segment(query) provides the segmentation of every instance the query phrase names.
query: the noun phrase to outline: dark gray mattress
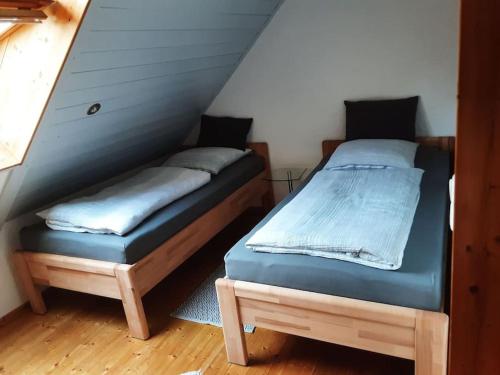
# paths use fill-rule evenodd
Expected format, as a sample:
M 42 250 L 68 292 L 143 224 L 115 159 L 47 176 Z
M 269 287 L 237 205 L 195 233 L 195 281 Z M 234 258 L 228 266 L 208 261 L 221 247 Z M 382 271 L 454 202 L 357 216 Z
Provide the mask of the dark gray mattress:
M 22 229 L 20 236 L 23 250 L 52 253 L 129 264 L 133 264 L 151 252 L 165 241 L 219 203 L 225 198 L 263 170 L 264 162 L 262 158 L 254 154 L 250 154 L 220 172 L 217 176 L 213 176 L 210 183 L 163 208 L 158 211 L 125 236 L 106 234 L 76 233 L 72 232 L 51 230 L 43 223 L 38 224 Z
M 448 227 L 448 182 L 450 171 L 450 158 L 448 153 L 431 148 L 419 147 L 415 162 L 416 166 L 425 170 L 421 185 L 421 194 L 405 253 L 402 266 L 399 270 L 389 271 L 372 268 L 344 261 L 303 255 L 259 253 L 246 248 L 244 244 L 253 233 L 262 226 L 297 194 L 299 188 L 278 205 L 246 236 L 239 241 L 225 256 L 226 273 L 230 279 L 247 281 L 363 300 L 434 311 L 438 311 L 442 308 L 446 270 Z M 322 168 L 326 159 L 316 169 Z

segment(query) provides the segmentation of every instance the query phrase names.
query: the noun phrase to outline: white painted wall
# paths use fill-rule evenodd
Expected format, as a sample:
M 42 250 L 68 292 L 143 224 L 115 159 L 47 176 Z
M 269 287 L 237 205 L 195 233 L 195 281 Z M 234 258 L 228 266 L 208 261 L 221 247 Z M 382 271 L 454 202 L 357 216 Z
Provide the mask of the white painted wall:
M 18 233 L 20 229 L 27 224 L 25 220 L 13 220 L 4 224 L 0 229 L 0 318 L 6 315 L 26 301 L 26 300 L 19 286 L 20 284 L 14 271 L 14 267 L 12 261 L 12 250 L 19 248 L 19 240 Z
M 0 266 L 0 318 L 4 316 L 23 303 L 25 299 L 19 287 L 16 278 L 12 261 L 12 251 L 19 247 L 19 242 L 18 232 L 21 227 L 29 223 L 32 219 L 25 216 L 18 219 L 4 223 L 8 208 L 8 202 L 12 199 L 12 195 L 6 189 L 7 183 L 12 174 L 10 170 L 0 171 Z
M 417 133 L 421 135 L 455 135 L 458 25 L 458 0 L 287 0 L 210 107 L 208 112 L 215 115 L 253 116 L 255 120 L 251 136 L 252 140 L 269 142 L 273 167 L 292 166 L 312 166 L 321 158 L 321 140 L 329 138 L 343 138 L 345 134 L 345 118 L 344 99 L 393 97 L 421 95 L 421 105 L 418 111 Z

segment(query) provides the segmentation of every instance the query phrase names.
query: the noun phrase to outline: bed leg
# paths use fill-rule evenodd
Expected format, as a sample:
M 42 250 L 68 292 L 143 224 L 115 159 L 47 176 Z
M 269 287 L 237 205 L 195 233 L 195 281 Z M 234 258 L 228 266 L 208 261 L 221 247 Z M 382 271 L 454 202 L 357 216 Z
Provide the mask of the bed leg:
M 45 303 L 43 297 L 39 288 L 34 282 L 27 264 L 22 253 L 16 252 L 14 255 L 14 262 L 17 269 L 20 280 L 24 291 L 29 300 L 32 309 L 34 313 L 39 314 L 45 314 L 47 311 Z
M 234 290 L 234 281 L 223 279 L 218 279 L 216 282 L 216 287 L 223 327 L 224 338 L 228 361 L 235 364 L 246 366 L 248 361 L 247 349 L 243 329 L 243 325 L 238 311 L 237 302 Z
M 130 266 L 124 266 L 120 265 L 115 269 L 115 273 L 121 295 L 123 305 L 125 312 L 130 334 L 132 337 L 144 340 L 148 339 L 150 335 L 147 321 L 144 310 L 141 296 L 136 287 L 135 278 L 135 274 L 133 270 Z
M 415 375 L 447 375 L 448 342 L 448 329 L 449 321 L 447 314 L 425 311 L 417 311 L 416 322 L 415 347 Z

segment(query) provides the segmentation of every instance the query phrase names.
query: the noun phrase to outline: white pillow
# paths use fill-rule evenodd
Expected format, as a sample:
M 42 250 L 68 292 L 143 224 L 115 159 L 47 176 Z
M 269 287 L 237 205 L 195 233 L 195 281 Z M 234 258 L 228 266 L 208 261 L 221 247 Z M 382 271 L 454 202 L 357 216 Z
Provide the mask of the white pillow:
M 216 175 L 224 168 L 232 164 L 244 156 L 250 153 L 252 150 L 248 149 L 244 151 L 232 148 L 214 147 L 197 147 L 174 154 L 163 165 L 165 166 L 186 168 L 205 171 Z
M 417 143 L 401 140 L 375 139 L 361 139 L 343 143 L 338 147 L 324 167 L 325 170 L 346 169 L 394 168 L 413 168 L 415 156 L 418 145 Z

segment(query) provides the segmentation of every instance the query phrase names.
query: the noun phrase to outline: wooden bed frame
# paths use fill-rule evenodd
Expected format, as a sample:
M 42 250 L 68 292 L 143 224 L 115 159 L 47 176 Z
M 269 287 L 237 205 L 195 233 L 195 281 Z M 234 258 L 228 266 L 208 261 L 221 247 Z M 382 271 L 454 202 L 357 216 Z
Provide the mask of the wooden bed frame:
M 142 302 L 142 297 L 175 269 L 248 208 L 259 204 L 268 210 L 274 206 L 274 197 L 271 183 L 268 179 L 270 171 L 268 148 L 267 143 L 250 143 L 248 147 L 265 159 L 265 170 L 235 191 L 216 206 L 198 218 L 141 260 L 134 264 L 125 264 L 44 253 L 23 251 L 16 251 L 14 257 L 20 279 L 33 311 L 42 315 L 47 311 L 39 286 L 52 286 L 122 300 L 131 336 L 140 339 L 147 339 L 150 335 L 149 329 Z
M 408 359 L 415 361 L 415 374 L 420 375 L 445 375 L 447 370 L 448 334 L 448 316 L 442 312 L 435 312 L 352 299 L 262 284 L 226 279 L 217 279 L 216 286 L 222 318 L 226 349 L 229 362 L 241 365 L 247 365 L 248 359 L 243 329 L 244 323 L 267 329 L 338 344 Z M 438 138 L 419 138 L 418 143 L 435 146 L 453 153 L 454 147 L 454 137 L 440 137 Z M 323 156 L 331 154 L 342 141 L 323 141 Z

